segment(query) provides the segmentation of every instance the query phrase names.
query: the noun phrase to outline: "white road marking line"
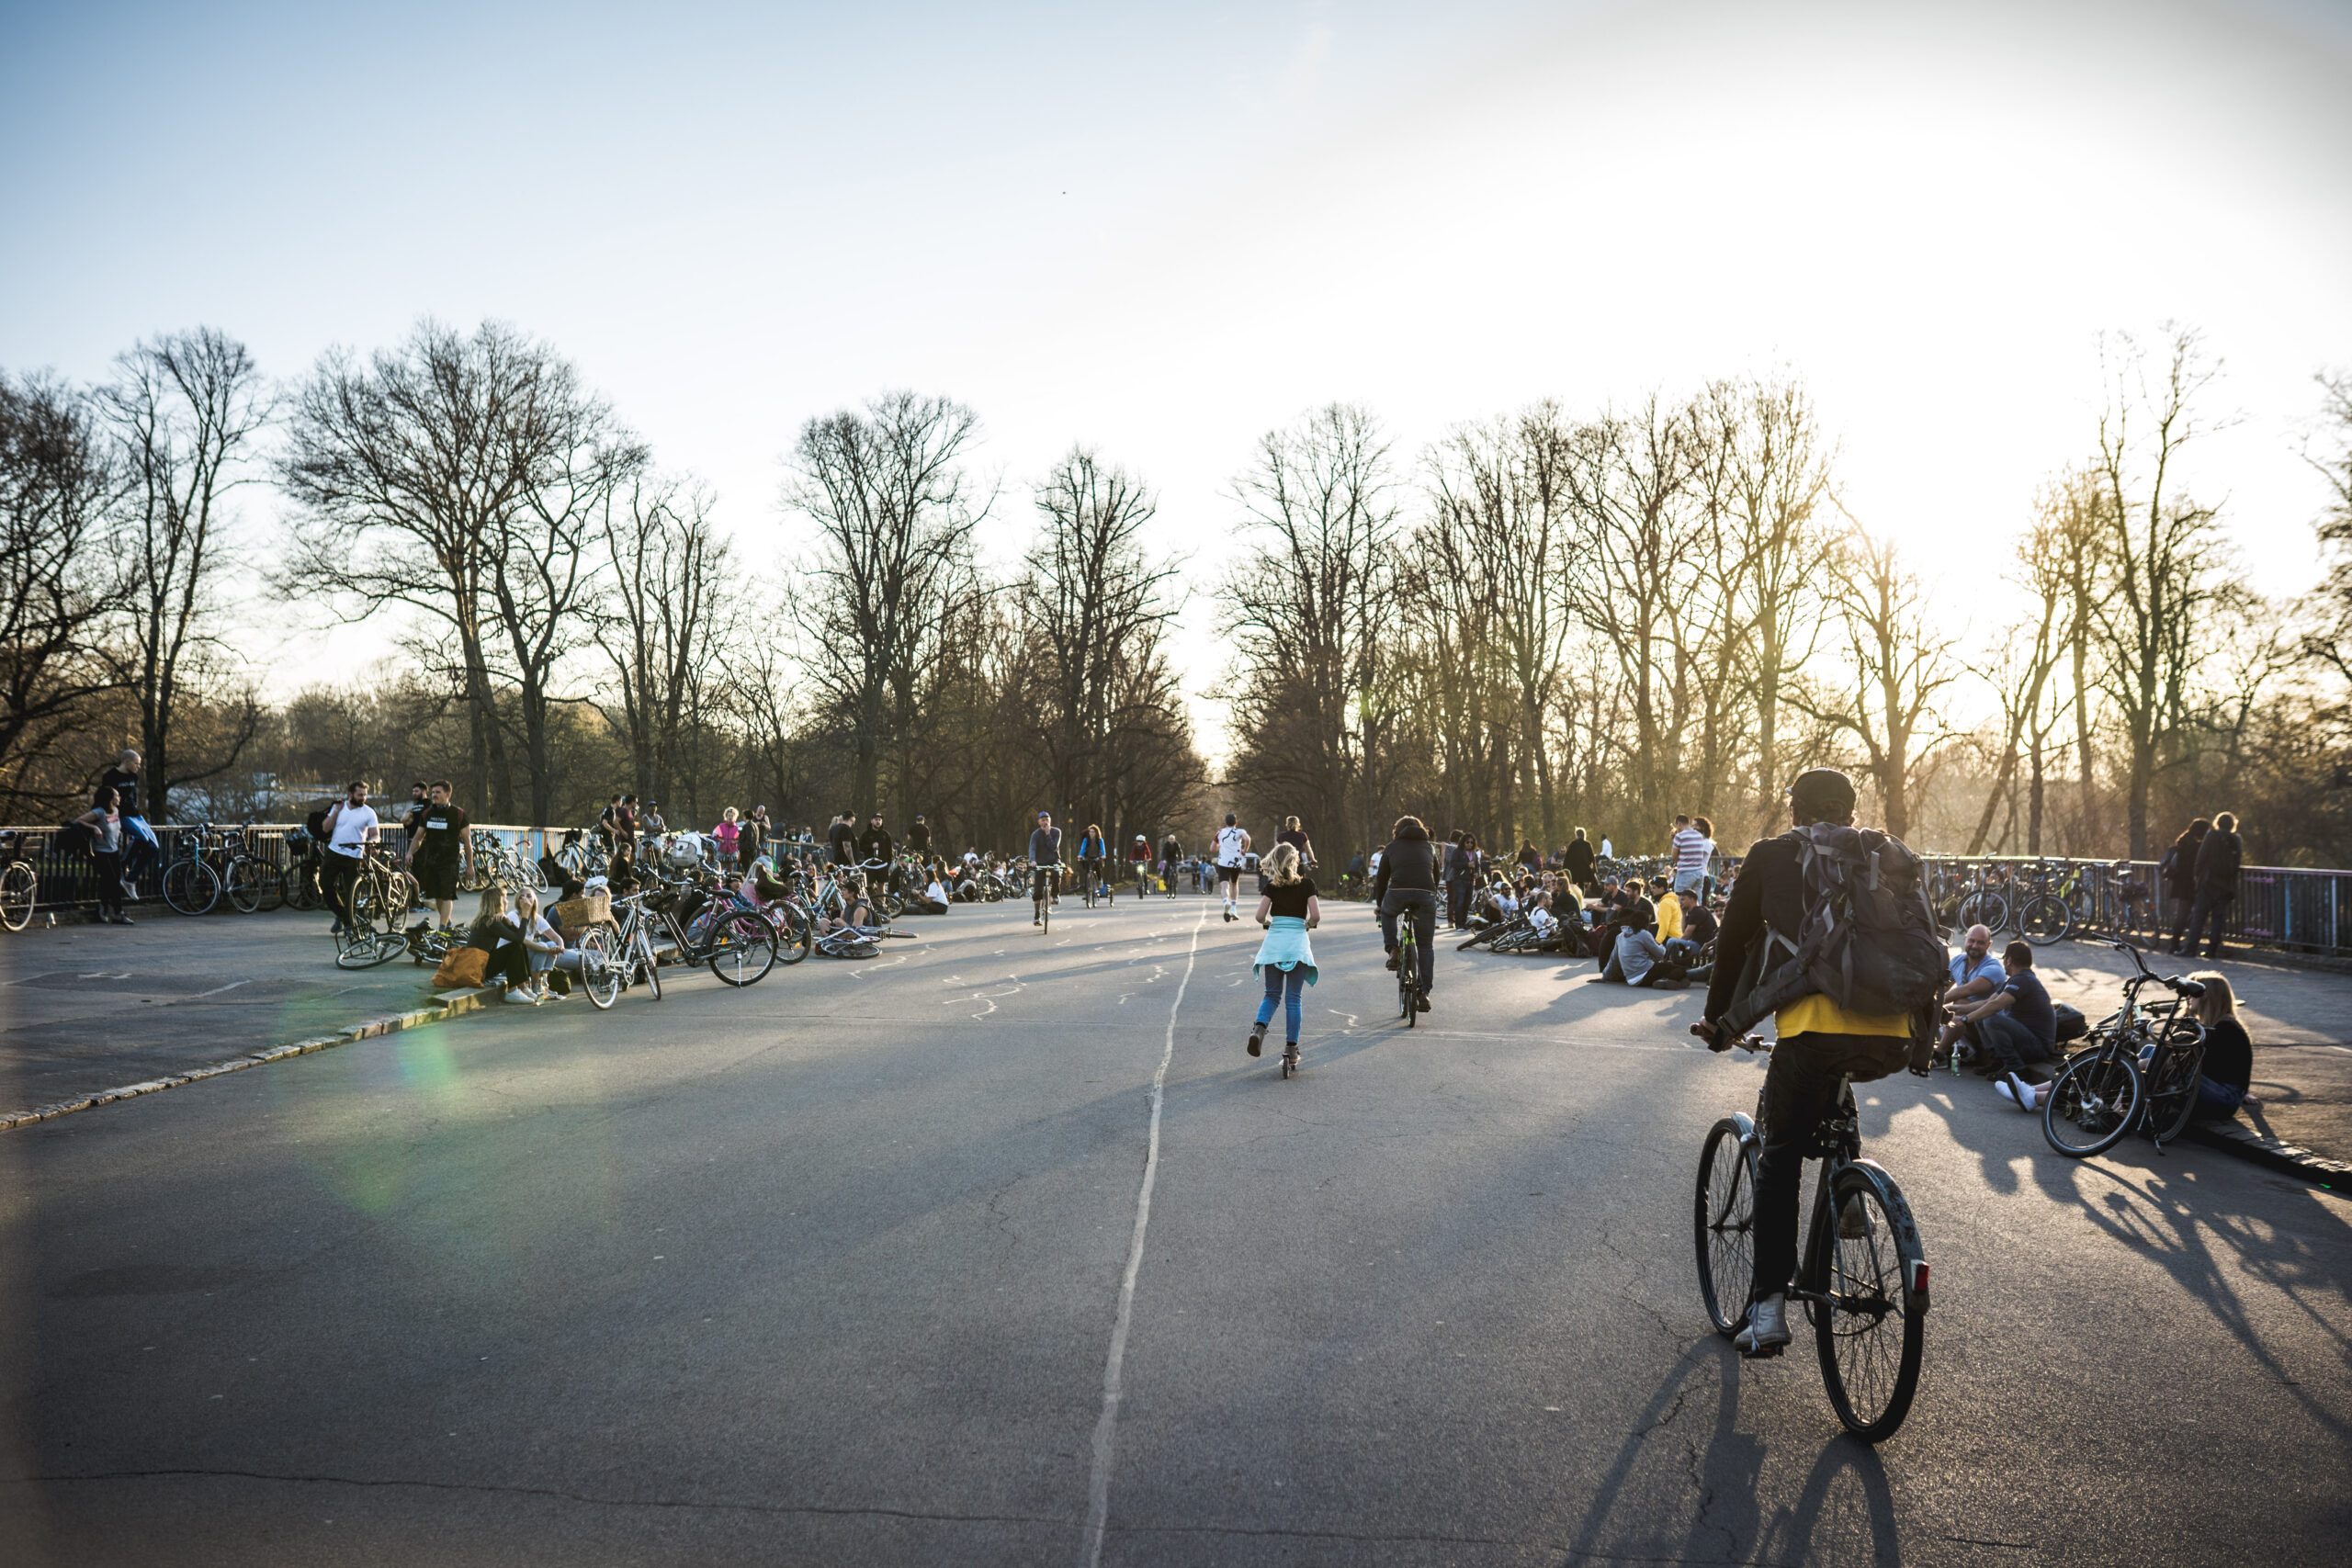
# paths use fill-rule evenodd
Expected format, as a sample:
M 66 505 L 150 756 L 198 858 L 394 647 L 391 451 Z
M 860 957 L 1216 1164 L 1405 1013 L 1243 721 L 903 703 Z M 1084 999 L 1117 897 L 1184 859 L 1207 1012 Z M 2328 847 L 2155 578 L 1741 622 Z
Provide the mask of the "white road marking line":
M 1178 1012 L 1196 961 L 1199 938 L 1207 913 L 1204 908 L 1195 924 L 1184 973 L 1171 1004 L 1160 1059 L 1152 1081 L 1146 1163 L 1140 1187 L 1131 1245 L 1123 1277 L 1106 1361 L 1102 1405 L 1094 1435 L 1089 1515 L 1083 1540 L 1083 1568 L 1099 1568 L 1107 1523 L 1108 1494 L 1113 1464 L 1117 1410 L 1121 1400 L 1124 1355 L 1132 1319 L 1134 1298 L 1143 1257 L 1151 1201 L 1156 1182 L 1165 1080 L 1170 1063 Z
M 196 999 L 219 994 L 252 982 L 253 977 L 249 976 L 243 979 L 236 980 L 200 993 L 189 999 Z

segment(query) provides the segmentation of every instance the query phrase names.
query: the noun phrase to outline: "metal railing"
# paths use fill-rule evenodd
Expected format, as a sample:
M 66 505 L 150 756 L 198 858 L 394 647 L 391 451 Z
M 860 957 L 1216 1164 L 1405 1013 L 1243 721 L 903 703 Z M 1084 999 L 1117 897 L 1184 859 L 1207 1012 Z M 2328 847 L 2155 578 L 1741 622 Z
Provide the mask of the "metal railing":
M 2026 900 L 2041 890 L 2060 894 L 2075 914 L 2076 934 L 2110 932 L 2145 942 L 2169 938 L 2186 923 L 2189 908 L 2168 903 L 2153 862 L 2075 860 L 2041 857 L 1923 856 L 1937 877 L 1939 912 L 1955 912 L 1959 897 L 1981 882 L 2005 894 L 2013 928 Z M 2352 958 L 2352 870 L 2246 866 L 2238 874 L 2236 895 L 2223 915 L 2225 944 Z

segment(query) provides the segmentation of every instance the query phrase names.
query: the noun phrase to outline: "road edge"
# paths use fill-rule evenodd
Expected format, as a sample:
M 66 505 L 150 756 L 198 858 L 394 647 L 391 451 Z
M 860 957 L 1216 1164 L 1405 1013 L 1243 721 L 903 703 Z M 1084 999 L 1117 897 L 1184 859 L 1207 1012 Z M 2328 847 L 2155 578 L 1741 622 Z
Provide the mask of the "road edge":
M 367 1021 L 335 1032 L 271 1047 L 209 1066 L 80 1097 L 26 1111 L 0 1114 L 0 1133 L 267 1064 L 432 1024 L 485 1007 L 495 998 L 494 987 L 478 991 L 440 998 L 422 1009 Z
M 2193 1122 L 2187 1134 L 2189 1139 L 2283 1174 L 2294 1176 L 2333 1190 L 2352 1190 L 2352 1163 L 2329 1158 L 2304 1148 L 2281 1142 L 2233 1121 Z

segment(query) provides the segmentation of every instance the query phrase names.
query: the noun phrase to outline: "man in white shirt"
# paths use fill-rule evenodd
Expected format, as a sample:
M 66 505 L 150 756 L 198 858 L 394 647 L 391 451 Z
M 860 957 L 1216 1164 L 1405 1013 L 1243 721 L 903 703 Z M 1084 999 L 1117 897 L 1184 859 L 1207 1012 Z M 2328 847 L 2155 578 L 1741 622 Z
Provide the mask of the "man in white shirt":
M 1223 827 L 1217 831 L 1215 841 L 1216 883 L 1223 898 L 1223 919 L 1228 922 L 1237 919 L 1236 906 L 1238 886 L 1250 845 L 1250 834 L 1238 827 L 1238 815 L 1227 812 Z
M 348 786 L 347 795 L 328 811 L 324 824 L 328 852 L 324 860 L 324 892 L 334 917 L 333 931 L 339 935 L 348 928 L 348 894 L 356 872 L 364 863 L 368 846 L 379 840 L 381 828 L 375 811 L 368 804 L 368 785 L 356 780 Z

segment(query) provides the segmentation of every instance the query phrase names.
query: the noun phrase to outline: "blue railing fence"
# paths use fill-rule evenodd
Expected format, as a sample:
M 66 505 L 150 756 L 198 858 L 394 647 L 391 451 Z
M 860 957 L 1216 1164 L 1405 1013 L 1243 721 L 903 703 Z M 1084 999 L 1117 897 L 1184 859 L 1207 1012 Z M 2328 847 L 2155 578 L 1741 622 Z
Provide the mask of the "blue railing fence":
M 2014 924 L 2025 899 L 2044 888 L 2065 898 L 2092 935 L 2106 930 L 2143 940 L 2171 935 L 2176 912 L 2165 898 L 2154 862 L 2077 860 L 2037 857 L 1927 855 L 1946 903 L 1954 890 L 1972 888 L 1981 880 L 2006 895 Z M 2246 866 L 2238 874 L 2237 894 L 2224 915 L 2226 943 L 2352 958 L 2352 870 Z

